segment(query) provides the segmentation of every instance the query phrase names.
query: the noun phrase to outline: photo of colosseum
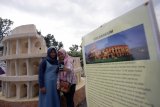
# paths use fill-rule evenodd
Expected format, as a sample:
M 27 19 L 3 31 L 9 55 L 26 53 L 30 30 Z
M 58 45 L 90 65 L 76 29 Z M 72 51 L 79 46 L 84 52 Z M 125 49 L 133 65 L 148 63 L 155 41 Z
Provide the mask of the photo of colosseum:
M 121 32 L 110 36 L 97 41 L 93 43 L 86 46 L 85 47 L 85 54 L 86 64 L 100 63 L 111 62 L 125 61 L 140 60 L 145 60 L 149 59 L 149 55 L 147 43 L 146 39 L 143 25 L 142 24 L 137 26 L 136 26 Z

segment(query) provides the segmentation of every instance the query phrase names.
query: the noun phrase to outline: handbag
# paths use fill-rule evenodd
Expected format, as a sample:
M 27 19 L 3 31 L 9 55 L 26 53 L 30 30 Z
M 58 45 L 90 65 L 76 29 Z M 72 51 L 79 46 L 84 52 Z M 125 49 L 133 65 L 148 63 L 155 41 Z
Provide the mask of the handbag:
M 59 90 L 66 93 L 70 91 L 71 84 L 70 83 L 66 81 L 60 80 L 60 86 Z

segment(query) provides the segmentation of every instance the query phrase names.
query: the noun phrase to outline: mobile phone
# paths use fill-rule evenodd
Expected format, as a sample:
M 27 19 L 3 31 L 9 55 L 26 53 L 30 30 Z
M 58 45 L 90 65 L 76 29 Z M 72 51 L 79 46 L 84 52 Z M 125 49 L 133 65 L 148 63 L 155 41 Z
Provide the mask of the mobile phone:
M 63 71 L 64 66 L 64 62 L 60 62 L 59 65 L 59 71 Z

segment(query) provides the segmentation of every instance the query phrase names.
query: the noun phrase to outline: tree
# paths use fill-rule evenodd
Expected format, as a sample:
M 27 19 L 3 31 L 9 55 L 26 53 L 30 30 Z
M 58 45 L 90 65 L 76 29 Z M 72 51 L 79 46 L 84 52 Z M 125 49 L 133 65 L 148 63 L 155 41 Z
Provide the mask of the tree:
M 4 36 L 8 34 L 10 31 L 10 27 L 13 23 L 14 22 L 9 19 L 2 19 L 0 16 L 0 42 L 2 40 Z
M 78 49 L 78 45 L 74 44 L 76 45 L 71 45 L 73 46 L 68 48 L 72 51 L 71 52 L 79 50 Z
M 70 56 L 75 57 L 80 57 L 81 60 L 82 58 L 82 51 L 80 50 L 79 52 L 78 50 L 80 46 L 79 46 L 75 44 L 73 45 L 71 46 L 73 47 L 69 47 L 70 51 L 68 53 Z
M 75 57 L 80 57 L 80 62 L 83 69 L 83 63 L 82 50 L 82 46 L 77 46 L 79 45 L 74 44 L 76 45 L 72 45 L 72 47 L 69 47 L 70 51 L 68 52 L 67 52 L 70 56 Z M 79 47 L 80 47 L 80 51 L 78 51 Z
M 48 35 L 44 37 L 45 41 L 46 41 L 46 45 L 48 48 L 52 46 L 54 46 L 57 50 L 61 48 L 62 46 L 63 48 L 63 43 L 61 42 L 56 41 L 56 38 L 55 40 L 54 35 L 50 34 L 48 34 Z
M 61 48 L 63 48 L 63 44 L 64 43 L 60 42 L 58 44 L 58 50 Z

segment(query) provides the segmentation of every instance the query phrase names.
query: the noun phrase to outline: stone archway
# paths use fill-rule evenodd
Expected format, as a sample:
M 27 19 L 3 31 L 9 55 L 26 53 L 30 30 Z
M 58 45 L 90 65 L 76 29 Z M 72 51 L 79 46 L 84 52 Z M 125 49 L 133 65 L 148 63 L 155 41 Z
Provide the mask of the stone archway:
M 11 47 L 11 51 L 12 53 L 10 54 L 16 54 L 16 41 L 14 40 L 13 39 Z
M 40 61 L 36 60 L 32 63 L 32 67 L 33 73 L 32 71 L 33 75 L 38 75 L 38 72 L 39 62 Z
M 22 48 L 20 49 L 22 54 L 27 54 L 28 52 L 28 41 L 24 40 L 21 40 L 20 47 Z
M 35 44 L 35 48 L 39 49 L 40 51 L 41 49 L 41 45 L 40 41 L 36 41 Z
M 16 86 L 13 82 L 12 84 L 11 82 L 10 87 L 9 89 L 10 93 L 9 97 L 16 97 Z
M 13 76 L 17 75 L 16 74 L 15 67 L 15 63 L 13 62 L 12 61 L 11 66 L 10 75 Z
M 27 66 L 26 62 L 22 62 L 20 65 L 20 70 L 19 75 L 27 75 Z
M 24 98 L 27 97 L 27 85 L 25 84 L 21 84 L 20 87 L 20 98 Z
M 37 97 L 39 93 L 39 87 L 38 83 L 37 83 L 33 85 L 32 90 L 32 97 Z

